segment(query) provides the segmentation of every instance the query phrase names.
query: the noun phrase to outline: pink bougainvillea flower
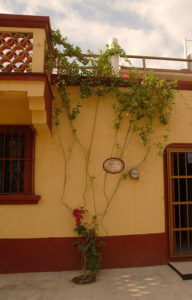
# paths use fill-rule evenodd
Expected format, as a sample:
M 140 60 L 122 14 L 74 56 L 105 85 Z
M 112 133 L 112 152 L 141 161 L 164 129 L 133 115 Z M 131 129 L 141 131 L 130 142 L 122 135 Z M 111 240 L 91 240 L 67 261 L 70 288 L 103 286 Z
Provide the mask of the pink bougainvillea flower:
M 78 208 L 77 208 L 73 210 L 73 216 L 75 217 L 76 221 L 76 226 L 79 226 L 81 224 L 81 220 L 83 219 L 84 208 L 82 207 Z
M 121 75 L 123 78 L 129 78 L 130 77 L 129 74 L 125 74 L 125 73 Z

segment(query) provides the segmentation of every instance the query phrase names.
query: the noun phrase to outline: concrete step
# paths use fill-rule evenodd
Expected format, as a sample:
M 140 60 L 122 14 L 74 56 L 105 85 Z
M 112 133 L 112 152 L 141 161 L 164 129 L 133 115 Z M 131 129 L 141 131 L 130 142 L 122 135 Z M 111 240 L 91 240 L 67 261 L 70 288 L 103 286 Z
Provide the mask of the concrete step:
M 187 280 L 192 279 L 192 261 L 186 261 L 188 262 L 184 261 L 186 262 L 169 262 L 168 265 L 180 276 L 183 280 Z

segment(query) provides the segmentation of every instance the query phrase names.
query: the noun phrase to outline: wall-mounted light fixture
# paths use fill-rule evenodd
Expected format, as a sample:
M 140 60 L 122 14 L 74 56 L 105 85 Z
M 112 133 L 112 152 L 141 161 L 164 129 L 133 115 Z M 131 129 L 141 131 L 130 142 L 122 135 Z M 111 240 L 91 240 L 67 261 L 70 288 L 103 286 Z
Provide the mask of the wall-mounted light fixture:
M 139 177 L 139 170 L 135 168 L 133 168 L 129 170 L 129 176 L 133 179 L 138 179 Z

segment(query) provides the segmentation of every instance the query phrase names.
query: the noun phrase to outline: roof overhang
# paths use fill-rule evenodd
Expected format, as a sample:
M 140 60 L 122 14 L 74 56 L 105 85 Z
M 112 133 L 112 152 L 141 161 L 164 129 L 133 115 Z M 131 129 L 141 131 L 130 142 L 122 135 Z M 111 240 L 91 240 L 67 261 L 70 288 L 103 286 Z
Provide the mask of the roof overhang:
M 45 125 L 51 132 L 52 126 L 52 97 L 53 99 L 52 93 L 48 79 L 46 74 L 42 73 L 0 73 L 0 98 L 6 97 L 7 93 L 7 99 L 11 98 L 13 100 L 17 101 L 19 94 L 25 93 L 28 101 L 28 108 L 30 112 L 31 110 L 32 116 L 32 123 L 37 129 L 39 125 Z M 9 101 L 7 101 L 7 102 L 9 106 Z
M 50 19 L 48 16 L 36 16 L 22 15 L 4 14 L 0 14 L 0 27 L 6 27 L 25 28 L 40 28 L 45 30 L 47 38 L 49 38 L 51 34 L 51 30 Z

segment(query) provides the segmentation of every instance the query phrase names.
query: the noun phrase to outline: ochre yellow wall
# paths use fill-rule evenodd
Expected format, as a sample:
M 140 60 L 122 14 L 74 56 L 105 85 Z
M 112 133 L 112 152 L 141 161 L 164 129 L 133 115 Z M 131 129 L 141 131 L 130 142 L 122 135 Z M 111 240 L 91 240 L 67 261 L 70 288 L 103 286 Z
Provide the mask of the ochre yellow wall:
M 0 92 L 0 123 L 3 124 L 31 124 L 31 113 L 28 108 L 28 106 L 27 93 L 23 92 Z
M 73 138 L 70 123 L 64 111 L 60 117 L 61 122 L 58 128 L 54 126 L 52 136 L 48 131 L 44 131 L 43 127 L 38 130 L 36 137 L 35 170 L 35 193 L 41 195 L 41 199 L 37 205 L 0 205 L 0 233 L 2 238 L 68 237 L 73 236 L 74 220 L 70 212 L 62 202 L 67 203 L 69 207 L 74 208 L 81 206 L 84 202 L 83 196 L 85 184 L 85 160 L 82 152 L 89 148 L 97 100 L 99 100 L 95 131 L 90 155 L 89 174 L 96 177 L 93 181 L 97 213 L 102 214 L 106 206 L 106 199 L 104 193 L 104 183 L 105 173 L 102 166 L 104 160 L 112 156 L 118 156 L 121 150 L 114 147 L 114 143 L 122 144 L 129 124 L 125 121 L 115 141 L 115 131 L 113 127 L 113 116 L 112 104 L 115 100 L 111 95 L 106 98 L 102 99 L 93 98 L 85 100 L 79 117 L 74 122 L 74 127 L 81 142 L 82 148 Z M 103 221 L 103 225 L 109 235 L 118 235 L 160 233 L 165 231 L 164 183 L 163 170 L 163 158 L 157 155 L 157 149 L 152 147 L 146 161 L 139 167 L 140 179 L 135 181 L 129 178 L 122 181 L 117 192 L 112 200 L 106 215 Z M 167 144 L 174 143 L 192 143 L 191 125 L 192 92 L 188 91 L 176 92 L 175 104 L 173 108 L 172 119 L 169 126 L 169 139 Z M 128 170 L 138 165 L 143 159 L 147 150 L 141 143 L 134 132 L 130 137 L 126 152 L 123 157 Z M 109 196 L 113 191 L 120 174 L 112 175 L 108 174 L 106 182 L 106 192 Z M 87 208 L 93 214 L 95 209 L 91 189 L 89 184 L 87 195 Z M 79 101 L 78 88 L 72 87 L 68 89 L 72 94 L 72 100 L 73 104 Z M 164 126 L 158 126 L 155 132 L 155 140 L 166 132 Z M 55 100 L 59 102 L 59 97 L 55 90 Z M 64 180 L 66 180 L 65 191 L 63 191 Z M 105 235 L 105 231 L 101 229 L 100 234 Z

